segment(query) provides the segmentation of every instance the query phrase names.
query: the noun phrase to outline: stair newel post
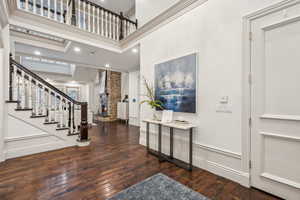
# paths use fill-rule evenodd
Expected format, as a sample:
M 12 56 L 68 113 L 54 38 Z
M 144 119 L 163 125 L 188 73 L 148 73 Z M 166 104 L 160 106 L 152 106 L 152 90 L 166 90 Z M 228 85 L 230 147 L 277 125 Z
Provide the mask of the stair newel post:
M 135 27 L 137 31 L 138 28 L 138 19 L 136 19 Z
M 76 9 L 75 0 L 71 0 L 72 6 L 72 14 L 71 21 L 71 25 L 76 26 L 77 22 L 76 21 Z M 79 13 L 79 10 L 78 11 Z
M 120 31 L 119 40 L 122 40 L 124 37 L 124 32 L 123 27 L 124 29 L 124 25 L 123 22 L 124 24 L 124 19 L 123 12 L 120 12 Z
M 68 123 L 69 131 L 69 135 L 71 135 L 71 102 L 68 102 Z
M 78 142 L 85 142 L 89 141 L 88 132 L 88 121 L 87 112 L 88 104 L 86 102 L 81 104 L 81 117 L 80 128 L 80 132 Z

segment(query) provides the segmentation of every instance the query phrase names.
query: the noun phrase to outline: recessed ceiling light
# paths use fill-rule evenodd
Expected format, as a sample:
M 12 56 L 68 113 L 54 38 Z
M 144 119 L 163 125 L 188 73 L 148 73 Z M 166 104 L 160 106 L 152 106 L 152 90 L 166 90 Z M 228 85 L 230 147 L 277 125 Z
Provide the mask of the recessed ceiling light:
M 138 49 L 137 48 L 133 48 L 132 51 L 134 53 L 138 53 Z
M 106 69 L 107 68 L 110 68 L 110 65 L 109 64 L 105 64 Z
M 74 51 L 76 52 L 80 52 L 82 50 L 78 47 L 74 47 Z
M 36 50 L 35 52 L 34 50 L 34 54 L 38 56 L 42 55 L 41 54 L 41 52 Z

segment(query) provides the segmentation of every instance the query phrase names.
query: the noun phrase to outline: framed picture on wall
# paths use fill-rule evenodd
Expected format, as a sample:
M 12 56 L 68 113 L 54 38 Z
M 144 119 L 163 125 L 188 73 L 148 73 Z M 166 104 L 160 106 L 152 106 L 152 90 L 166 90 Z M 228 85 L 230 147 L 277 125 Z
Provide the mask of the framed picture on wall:
M 80 88 L 78 87 L 66 87 L 66 92 L 68 96 L 77 101 L 80 101 Z
M 171 110 L 175 112 L 196 113 L 196 85 L 197 60 L 197 54 L 196 53 L 178 58 L 162 63 L 155 65 L 155 99 L 161 101 L 165 110 Z

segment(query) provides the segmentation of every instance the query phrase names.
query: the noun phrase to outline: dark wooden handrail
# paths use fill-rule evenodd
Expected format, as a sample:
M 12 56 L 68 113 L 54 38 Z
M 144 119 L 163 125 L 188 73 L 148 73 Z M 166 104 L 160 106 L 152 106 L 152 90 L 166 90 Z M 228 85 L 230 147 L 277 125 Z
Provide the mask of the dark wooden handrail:
M 57 88 L 33 72 L 29 70 L 29 69 L 15 61 L 13 58 L 10 58 L 10 64 L 15 66 L 19 69 L 23 71 L 27 74 L 31 76 L 33 78 L 37 80 L 41 83 L 54 91 L 65 98 L 72 102 L 73 104 L 78 105 L 83 105 L 88 103 L 86 102 L 79 102 L 68 96 L 68 95 L 61 91 Z
M 86 2 L 86 3 L 98 8 L 107 12 L 120 18 L 121 18 L 121 15 L 105 8 L 99 5 L 89 1 L 90 0 L 79 0 L 82 1 Z M 131 23 L 136 25 L 137 27 L 137 21 L 135 22 L 123 16 L 123 20 L 125 20 Z

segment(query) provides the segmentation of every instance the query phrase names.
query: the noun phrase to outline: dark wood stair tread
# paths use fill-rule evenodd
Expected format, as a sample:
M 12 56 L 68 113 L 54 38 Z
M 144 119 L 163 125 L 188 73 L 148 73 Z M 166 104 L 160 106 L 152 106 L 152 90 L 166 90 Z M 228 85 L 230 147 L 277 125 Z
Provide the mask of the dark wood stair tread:
M 46 115 L 34 115 L 29 118 L 43 118 L 48 116 Z
M 44 125 L 46 125 L 57 124 L 59 123 L 54 121 L 52 122 L 45 122 Z
M 8 103 L 19 103 L 19 101 L 14 101 L 13 101 L 8 100 L 4 102 Z
M 55 130 L 60 131 L 65 130 L 69 130 L 69 128 L 68 127 L 64 127 L 62 128 L 58 128 Z
M 15 111 L 32 111 L 34 109 L 30 108 L 19 108 L 15 109 Z

